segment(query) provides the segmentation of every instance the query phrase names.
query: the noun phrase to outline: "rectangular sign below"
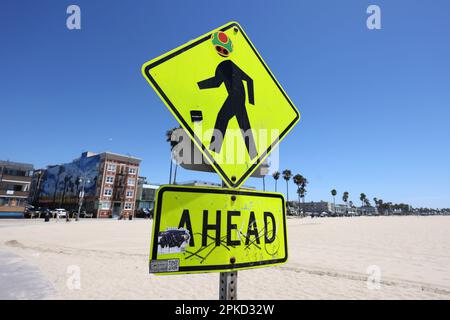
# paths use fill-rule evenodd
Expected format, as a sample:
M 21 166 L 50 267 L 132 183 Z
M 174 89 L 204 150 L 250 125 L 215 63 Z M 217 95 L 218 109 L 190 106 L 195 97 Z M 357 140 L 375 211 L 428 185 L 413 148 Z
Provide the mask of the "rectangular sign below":
M 277 265 L 287 261 L 287 239 L 285 205 L 283 194 L 257 191 L 224 189 L 224 188 L 167 185 L 162 187 L 157 191 L 149 263 L 150 273 L 161 274 L 168 274 L 214 272 L 221 272 Z

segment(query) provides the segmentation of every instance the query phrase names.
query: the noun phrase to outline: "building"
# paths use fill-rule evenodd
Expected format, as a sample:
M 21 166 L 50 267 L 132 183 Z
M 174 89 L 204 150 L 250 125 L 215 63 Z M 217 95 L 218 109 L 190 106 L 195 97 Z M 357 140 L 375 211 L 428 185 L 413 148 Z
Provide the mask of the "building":
M 334 212 L 334 208 L 333 203 L 328 202 L 324 201 L 314 202 L 310 201 L 312 202 L 306 202 L 301 204 L 300 209 L 301 207 L 304 211 L 305 212 L 318 213 L 327 212 L 325 213 L 330 213 Z
M 357 215 L 358 213 L 357 208 L 353 207 L 343 204 L 336 204 L 336 206 L 333 205 L 331 206 L 335 208 L 335 212 L 337 216 L 353 215 Z
M 357 208 L 353 207 L 343 204 L 338 204 L 334 205 L 334 203 L 325 201 L 320 201 L 318 202 L 307 202 L 300 204 L 300 210 L 304 209 L 304 212 L 309 213 L 322 213 L 324 212 L 331 215 L 341 216 L 350 215 L 357 215 L 358 213 Z M 295 201 L 293 206 L 295 210 L 298 210 L 298 201 Z
M 16 217 L 23 217 L 24 212 L 27 205 L 31 181 L 32 179 L 33 165 L 29 164 L 6 161 L 0 161 L 0 216 Z
M 147 179 L 144 177 L 139 177 L 136 198 L 136 210 L 138 211 L 149 210 L 153 210 L 155 201 L 156 192 L 159 187 L 159 185 L 147 183 Z
M 134 215 L 135 211 L 137 186 L 141 159 L 129 156 L 106 152 L 100 153 L 84 152 L 80 157 L 69 163 L 49 166 L 39 174 L 34 174 L 33 185 L 34 189 L 32 193 L 36 198 L 36 205 L 41 207 L 62 208 L 72 211 L 77 211 L 81 202 L 81 210 L 92 214 L 96 217 L 103 218 Z
M 361 207 L 357 208 L 359 214 L 362 215 L 379 215 L 378 211 L 376 207 L 368 206 L 363 206 L 365 207 Z

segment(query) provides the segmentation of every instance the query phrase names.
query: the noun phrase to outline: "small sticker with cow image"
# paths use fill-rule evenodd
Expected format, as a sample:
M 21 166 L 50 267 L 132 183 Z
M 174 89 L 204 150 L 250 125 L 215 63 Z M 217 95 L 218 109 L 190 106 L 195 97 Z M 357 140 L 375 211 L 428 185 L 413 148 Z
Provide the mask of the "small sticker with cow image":
M 190 240 L 191 235 L 187 229 L 183 228 L 167 228 L 166 231 L 159 232 L 158 237 L 158 254 L 166 254 L 183 253 L 186 251 L 186 247 Z

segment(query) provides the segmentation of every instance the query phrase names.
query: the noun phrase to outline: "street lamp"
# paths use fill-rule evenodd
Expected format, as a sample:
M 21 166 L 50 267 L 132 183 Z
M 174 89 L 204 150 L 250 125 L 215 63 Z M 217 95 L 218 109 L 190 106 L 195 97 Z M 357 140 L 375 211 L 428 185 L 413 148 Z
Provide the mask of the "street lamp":
M 85 183 L 90 183 L 90 180 L 85 177 L 81 178 L 78 179 L 79 183 L 82 183 L 82 190 L 80 191 L 79 198 L 79 206 L 75 221 L 76 220 L 77 222 L 79 219 L 80 213 L 84 198 L 85 194 L 85 190 L 84 192 L 85 187 Z

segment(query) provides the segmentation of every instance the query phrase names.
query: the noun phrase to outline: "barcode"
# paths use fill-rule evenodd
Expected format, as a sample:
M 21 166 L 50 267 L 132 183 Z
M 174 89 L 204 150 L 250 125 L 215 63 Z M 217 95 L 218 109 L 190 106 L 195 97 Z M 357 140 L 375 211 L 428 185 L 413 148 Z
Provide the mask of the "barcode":
M 175 272 L 179 270 L 179 259 L 170 259 L 166 260 L 151 260 L 150 263 L 150 273 L 169 272 Z

